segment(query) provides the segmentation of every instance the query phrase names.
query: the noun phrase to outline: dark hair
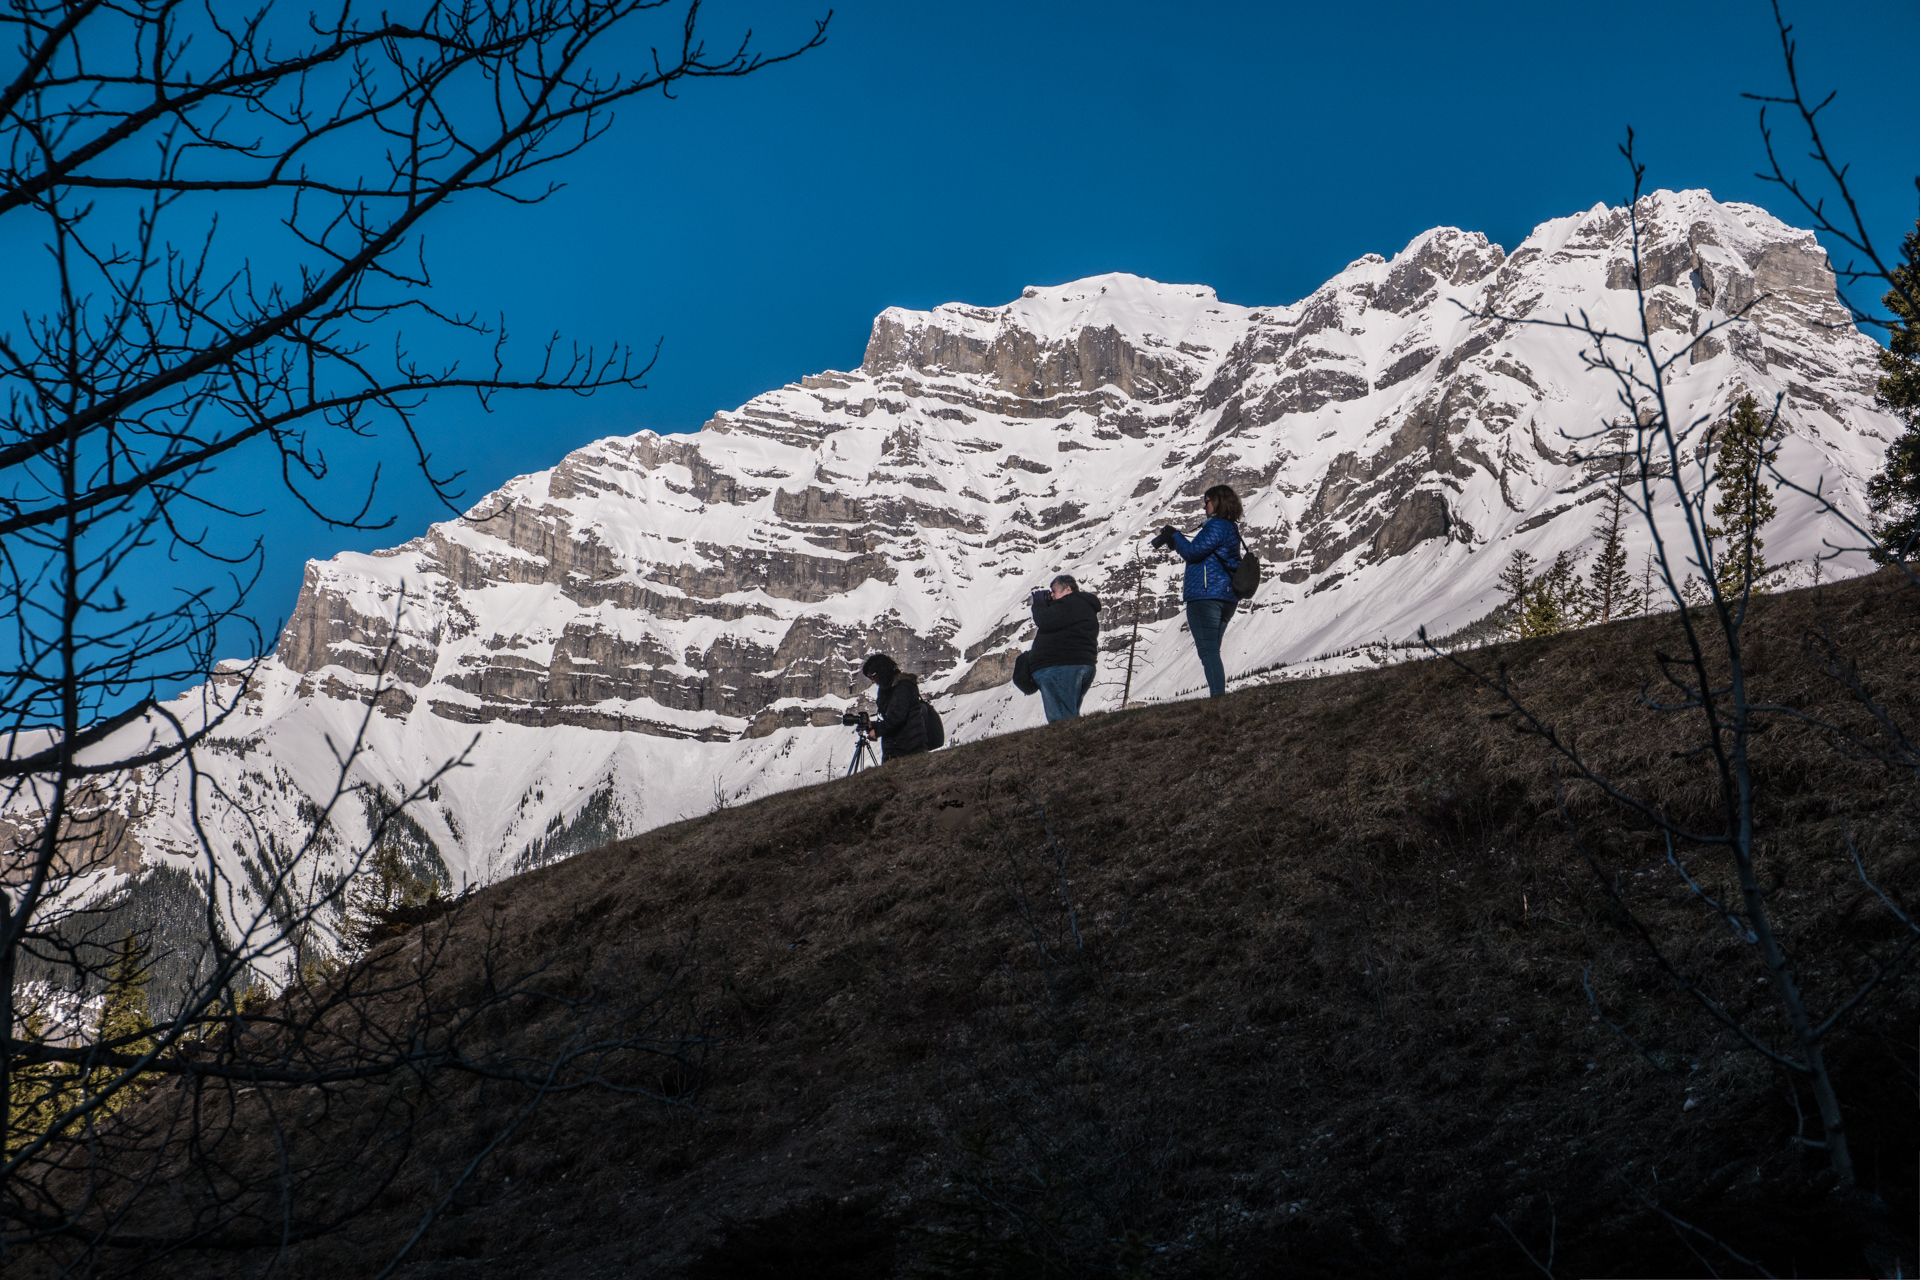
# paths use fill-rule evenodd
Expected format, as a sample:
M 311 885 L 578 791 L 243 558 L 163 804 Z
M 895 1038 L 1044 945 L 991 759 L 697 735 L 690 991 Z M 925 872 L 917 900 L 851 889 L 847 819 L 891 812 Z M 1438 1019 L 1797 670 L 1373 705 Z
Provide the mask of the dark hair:
M 1077 581 L 1070 575 L 1062 574 L 1055 577 L 1050 585 L 1056 587 L 1064 584 L 1071 591 L 1077 591 Z
M 883 653 L 874 653 L 867 658 L 861 668 L 862 674 L 883 684 L 890 685 L 901 673 L 898 664 L 890 657 Z
M 1232 487 L 1222 484 L 1207 489 L 1203 496 L 1203 501 L 1211 501 L 1214 505 L 1213 516 L 1238 524 L 1243 517 L 1243 507 L 1240 497 Z

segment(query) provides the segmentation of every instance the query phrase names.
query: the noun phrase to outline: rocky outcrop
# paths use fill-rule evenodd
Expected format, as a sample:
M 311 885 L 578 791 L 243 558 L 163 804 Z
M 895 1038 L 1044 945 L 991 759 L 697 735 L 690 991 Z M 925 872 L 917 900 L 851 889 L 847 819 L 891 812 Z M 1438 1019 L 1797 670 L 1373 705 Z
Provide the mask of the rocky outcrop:
M 947 692 L 956 695 L 992 689 L 1009 683 L 1013 677 L 1015 665 L 1021 651 L 1015 648 L 984 656 L 972 664 Z

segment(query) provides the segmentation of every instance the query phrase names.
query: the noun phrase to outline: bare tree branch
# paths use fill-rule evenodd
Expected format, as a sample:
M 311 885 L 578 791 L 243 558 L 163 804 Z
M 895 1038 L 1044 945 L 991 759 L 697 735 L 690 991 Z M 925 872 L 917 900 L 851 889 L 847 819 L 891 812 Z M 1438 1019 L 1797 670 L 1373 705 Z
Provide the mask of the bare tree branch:
M 246 600 L 264 561 L 259 538 L 226 533 L 266 504 L 222 499 L 212 488 L 221 465 L 248 456 L 276 462 L 289 500 L 337 527 L 380 528 L 379 479 L 343 497 L 325 443 L 394 433 L 438 503 L 457 512 L 459 471 L 435 462 L 416 417 L 434 393 L 592 392 L 642 386 L 657 353 L 550 338 L 525 350 L 509 344 L 507 325 L 438 308 L 421 233 L 448 204 L 480 195 L 536 204 L 560 188 L 548 171 L 605 137 L 618 111 L 689 82 L 751 75 L 819 47 L 831 12 L 785 46 L 762 53 L 749 32 L 709 46 L 699 0 L 475 0 L 365 16 L 344 0 L 303 15 L 162 0 L 7 0 L 0 25 L 13 53 L 0 86 L 0 227 L 39 255 L 17 263 L 20 310 L 0 339 L 0 875 L 0 1087 L 9 1105 L 0 1160 L 0 1256 L 38 1245 L 84 1271 L 110 1250 L 127 1267 L 178 1251 L 281 1246 L 336 1230 L 396 1186 L 433 1091 L 386 1088 L 395 1080 L 463 1080 L 512 1092 L 527 1113 L 545 1098 L 592 1088 L 688 1108 L 717 1038 L 692 943 L 633 1008 L 608 1005 L 589 975 L 546 974 L 539 956 L 511 956 L 491 919 L 472 923 L 472 901 L 437 898 L 390 923 L 404 938 L 363 949 L 343 911 L 349 889 L 408 834 L 406 811 L 466 760 L 463 751 L 394 795 L 367 768 L 374 716 L 400 689 L 395 673 L 408 599 L 401 593 L 389 642 L 362 675 L 358 724 L 328 743 L 333 777 L 287 842 L 262 795 L 203 766 L 207 752 L 234 749 L 263 659 Z M 131 847 L 113 808 L 160 786 L 181 799 L 182 845 L 159 856 Z M 156 925 L 130 925 L 130 903 L 168 876 L 189 904 Z M 124 590 L 161 557 L 184 587 L 170 598 Z M 434 362 L 416 356 L 421 328 L 475 348 Z M 251 253 L 221 230 L 234 216 L 279 235 Z M 305 1117 L 314 1104 L 354 1121 L 323 1143 Z M 152 968 L 173 975 L 152 1008 L 137 994 Z M 237 631 L 251 639 L 252 660 L 218 664 Z M 512 1034 L 536 1016 L 560 1029 L 550 1042 Z M 507 1135 L 473 1153 L 458 1188 Z

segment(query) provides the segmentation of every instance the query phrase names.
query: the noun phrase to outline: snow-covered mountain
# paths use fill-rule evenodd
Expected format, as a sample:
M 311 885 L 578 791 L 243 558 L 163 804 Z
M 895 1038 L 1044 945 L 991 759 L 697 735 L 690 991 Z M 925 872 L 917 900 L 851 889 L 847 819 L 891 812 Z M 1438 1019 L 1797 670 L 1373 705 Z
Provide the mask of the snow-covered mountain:
M 173 708 L 190 721 L 214 700 L 244 700 L 201 763 L 235 803 L 208 807 L 214 839 L 246 847 L 248 826 L 287 837 L 334 785 L 334 745 L 354 738 L 389 643 L 395 656 L 355 776 L 394 796 L 473 744 L 467 760 L 412 810 L 414 852 L 458 887 L 766 791 L 830 777 L 849 759 L 849 679 L 866 653 L 883 649 L 921 673 L 957 742 L 1042 721 L 1040 704 L 1005 683 L 1026 631 L 1025 592 L 1064 571 L 1106 597 L 1106 659 L 1088 709 L 1117 707 L 1135 600 L 1115 586 L 1136 553 L 1151 561 L 1129 696 L 1144 701 L 1192 695 L 1202 679 L 1177 607 L 1178 564 L 1144 546 L 1161 523 L 1196 527 L 1201 490 L 1225 481 L 1245 495 L 1247 541 L 1272 567 L 1267 585 L 1226 631 L 1225 663 L 1240 681 L 1328 668 L 1327 653 L 1467 625 L 1496 605 L 1496 575 L 1516 546 L 1543 558 L 1589 546 L 1602 485 L 1569 441 L 1622 418 L 1612 379 L 1586 366 L 1573 334 L 1487 317 L 1590 318 L 1634 331 L 1627 210 L 1602 206 L 1541 225 L 1510 255 L 1478 234 L 1440 227 L 1388 259 L 1370 253 L 1292 306 L 1238 307 L 1202 287 L 1116 274 L 1032 289 L 1006 305 L 883 311 L 858 370 L 818 373 L 715 416 L 698 434 L 605 438 L 488 495 L 467 514 L 390 551 L 313 562 L 278 650 L 243 690 L 237 667 Z M 1746 322 L 1702 343 L 1679 366 L 1675 406 L 1687 416 L 1721 413 L 1742 390 L 1785 397 L 1785 467 L 1855 505 L 1897 426 L 1872 406 L 1875 345 L 1852 328 L 1814 235 L 1694 190 L 1643 200 L 1650 320 L 1670 350 L 1759 297 Z M 108 795 L 146 865 L 193 855 L 179 770 L 121 782 Z M 1788 493 L 1766 543 L 1771 562 L 1808 561 L 1834 531 Z M 359 811 L 336 817 L 342 850 L 358 836 Z

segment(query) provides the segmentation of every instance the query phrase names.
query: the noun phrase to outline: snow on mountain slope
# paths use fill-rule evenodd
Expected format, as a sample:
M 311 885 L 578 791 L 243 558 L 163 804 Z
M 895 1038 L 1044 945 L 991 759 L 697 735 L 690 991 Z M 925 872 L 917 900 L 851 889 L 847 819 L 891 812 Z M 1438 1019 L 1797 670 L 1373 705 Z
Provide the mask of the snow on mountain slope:
M 1131 697 L 1189 697 L 1202 679 L 1179 616 L 1177 563 L 1144 548 L 1159 524 L 1198 525 L 1198 494 L 1225 481 L 1246 497 L 1246 540 L 1271 566 L 1267 586 L 1226 632 L 1228 672 L 1323 670 L 1318 654 L 1467 625 L 1495 606 L 1497 573 L 1516 546 L 1543 558 L 1590 546 L 1600 484 L 1569 441 L 1622 418 L 1612 379 L 1587 367 L 1574 334 L 1484 317 L 1579 314 L 1635 332 L 1627 211 L 1602 206 L 1542 225 L 1509 256 L 1480 235 L 1439 227 L 1388 259 L 1368 254 L 1293 306 L 1235 307 L 1209 289 L 1115 274 L 1036 289 L 1003 306 L 881 312 L 859 370 L 814 374 L 715 417 L 696 435 L 605 438 L 487 496 L 465 515 L 390 551 L 313 563 L 278 649 L 242 691 L 237 667 L 174 708 L 185 717 L 238 694 L 245 703 L 202 763 L 235 800 L 209 810 L 215 839 L 241 860 L 249 826 L 290 837 L 333 786 L 333 750 L 356 733 L 390 643 L 393 655 L 355 778 L 398 797 L 447 760 L 468 753 L 412 811 L 409 849 L 458 887 L 765 791 L 832 777 L 853 745 L 838 719 L 862 656 L 883 649 L 924 675 L 956 741 L 1041 722 L 1041 706 L 1005 683 L 1026 631 L 1025 591 L 1064 571 L 1107 597 L 1106 659 L 1088 709 L 1116 707 L 1133 601 L 1113 587 L 1134 554 L 1151 560 Z M 1785 467 L 1856 507 L 1896 425 L 1872 406 L 1875 345 L 1851 327 L 1816 239 L 1751 206 L 1715 203 L 1705 192 L 1656 193 L 1642 201 L 1650 320 L 1668 351 L 1759 297 L 1747 321 L 1703 342 L 1678 367 L 1675 404 L 1688 417 L 1721 414 L 1741 391 L 1785 396 Z M 112 790 L 148 864 L 192 854 L 178 769 Z M 1785 493 L 1767 557 L 1805 568 L 1831 530 Z M 362 812 L 337 811 L 326 875 L 365 828 Z

